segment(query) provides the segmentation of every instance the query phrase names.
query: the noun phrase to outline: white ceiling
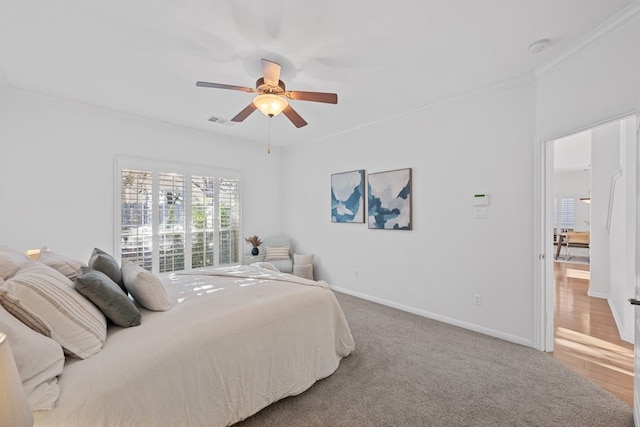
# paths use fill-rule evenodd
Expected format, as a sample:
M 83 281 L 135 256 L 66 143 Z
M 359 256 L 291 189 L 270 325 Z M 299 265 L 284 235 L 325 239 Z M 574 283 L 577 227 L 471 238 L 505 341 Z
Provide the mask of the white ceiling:
M 265 142 L 268 118 L 256 111 L 243 122 L 229 126 L 208 122 L 211 116 L 230 119 L 252 101 L 252 93 L 195 87 L 198 80 L 252 87 L 262 74 L 260 59 L 265 58 L 282 64 L 282 78 L 288 90 L 336 92 L 340 98 L 337 105 L 292 100 L 291 105 L 310 125 L 297 130 L 283 115 L 272 119 L 272 144 L 281 146 L 318 139 L 381 121 L 477 90 L 530 75 L 532 71 L 569 51 L 583 36 L 639 0 L 421 0 L 390 2 L 386 0 L 353 1 L 247 0 L 210 1 L 198 0 L 115 0 L 98 2 L 89 0 L 1 0 L 0 5 L 0 86 L 37 92 L 47 95 L 247 140 Z M 535 55 L 526 49 L 534 40 L 551 39 L 551 47 Z

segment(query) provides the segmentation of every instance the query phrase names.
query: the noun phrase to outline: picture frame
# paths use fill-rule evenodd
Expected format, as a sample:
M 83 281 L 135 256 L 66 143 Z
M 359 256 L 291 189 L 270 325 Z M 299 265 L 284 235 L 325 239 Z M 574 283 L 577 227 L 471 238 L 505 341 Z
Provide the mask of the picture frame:
M 412 214 L 411 210 L 412 202 L 412 172 L 410 168 L 368 174 L 367 181 L 368 229 L 412 230 Z
M 365 172 L 363 169 L 333 174 L 331 176 L 331 221 L 334 223 L 365 223 L 365 203 L 364 196 L 365 186 L 364 184 Z

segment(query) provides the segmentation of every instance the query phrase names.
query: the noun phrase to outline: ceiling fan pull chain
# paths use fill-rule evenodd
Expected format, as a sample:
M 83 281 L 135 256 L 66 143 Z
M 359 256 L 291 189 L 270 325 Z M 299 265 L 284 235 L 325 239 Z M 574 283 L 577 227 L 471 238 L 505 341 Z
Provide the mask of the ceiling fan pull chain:
M 268 117 L 268 121 L 267 119 L 268 125 L 268 148 L 267 153 L 270 154 L 270 141 L 271 125 L 272 117 Z

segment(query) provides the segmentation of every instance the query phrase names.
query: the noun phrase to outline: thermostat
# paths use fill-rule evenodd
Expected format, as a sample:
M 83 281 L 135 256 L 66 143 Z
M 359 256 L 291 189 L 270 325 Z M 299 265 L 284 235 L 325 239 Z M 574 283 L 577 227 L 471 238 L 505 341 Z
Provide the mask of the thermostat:
M 489 195 L 487 194 L 474 194 L 473 197 L 472 202 L 472 206 L 488 206 L 489 204 Z

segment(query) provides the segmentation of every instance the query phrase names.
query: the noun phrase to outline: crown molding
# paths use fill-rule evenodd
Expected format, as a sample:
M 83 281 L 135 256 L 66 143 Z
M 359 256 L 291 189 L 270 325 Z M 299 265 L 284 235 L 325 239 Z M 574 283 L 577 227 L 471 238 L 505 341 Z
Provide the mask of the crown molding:
M 59 96 L 8 85 L 6 93 L 19 99 L 60 107 L 70 111 L 93 114 L 105 117 L 111 119 L 119 120 L 152 128 L 165 130 L 169 129 L 187 132 L 200 137 L 209 138 L 216 136 L 225 141 L 236 142 L 246 142 L 257 145 L 263 145 L 263 142 L 256 142 L 239 138 L 232 135 L 228 135 L 211 132 L 196 128 L 148 116 L 117 110 L 102 106 Z M 283 147 L 271 145 L 271 150 L 281 150 Z M 0 70 L 0 81 L 2 77 L 2 70 Z
M 350 128 L 336 132 L 317 138 L 292 144 L 283 148 L 289 150 L 293 150 L 305 146 L 332 139 L 338 136 L 356 133 L 364 129 L 369 128 L 404 117 L 437 109 L 449 105 L 458 104 L 483 97 L 504 92 L 517 87 L 533 84 L 535 80 L 533 73 L 530 72 L 526 74 L 503 82 L 448 98 L 430 103 L 419 107 L 403 111 L 377 120 L 359 123 Z
M 640 0 L 635 0 L 632 4 L 600 25 L 577 41 L 575 45 L 553 60 L 539 67 L 534 70 L 536 77 L 540 76 L 552 70 L 565 62 L 569 61 L 583 52 L 590 49 L 640 18 Z

